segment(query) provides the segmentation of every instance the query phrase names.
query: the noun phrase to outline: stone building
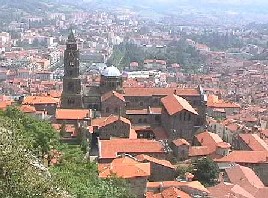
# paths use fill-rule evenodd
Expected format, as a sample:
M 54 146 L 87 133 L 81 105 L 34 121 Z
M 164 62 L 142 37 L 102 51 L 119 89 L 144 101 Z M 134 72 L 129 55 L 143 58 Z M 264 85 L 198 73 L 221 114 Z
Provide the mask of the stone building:
M 123 87 L 123 77 L 120 71 L 114 66 L 107 67 L 100 71 L 100 84 L 88 85 L 84 85 L 82 86 L 79 74 L 79 51 L 77 47 L 77 43 L 72 31 L 68 38 L 65 53 L 63 89 L 61 100 L 61 108 L 76 109 L 84 108 L 85 109 L 92 109 L 96 117 L 98 115 L 106 117 L 113 115 L 121 115 L 130 120 L 131 124 L 136 125 L 147 125 L 153 129 L 157 127 L 163 127 L 167 134 L 169 140 L 173 140 L 179 138 L 184 138 L 190 141 L 197 129 L 205 123 L 205 119 L 206 105 L 204 93 L 201 87 L 193 88 L 151 88 Z M 165 104 L 163 103 L 166 99 L 170 100 L 173 98 L 179 98 L 187 107 L 180 110 L 174 114 L 169 115 L 167 109 L 168 100 Z M 177 105 L 181 105 L 179 101 Z
M 83 108 L 82 95 L 82 89 L 80 76 L 79 71 L 79 52 L 76 40 L 72 31 L 68 37 L 67 43 L 66 45 L 66 49 L 64 53 L 64 69 L 63 86 L 63 90 L 61 98 L 61 108 L 69 108 L 78 109 Z
M 176 140 L 174 139 L 182 138 L 191 141 L 196 131 L 195 130 L 195 126 L 199 126 L 200 122 L 200 118 L 198 114 L 194 108 L 184 99 L 176 95 L 172 94 L 161 99 L 163 106 L 161 118 L 161 122 L 163 126 L 166 130 L 169 136 L 169 140 Z

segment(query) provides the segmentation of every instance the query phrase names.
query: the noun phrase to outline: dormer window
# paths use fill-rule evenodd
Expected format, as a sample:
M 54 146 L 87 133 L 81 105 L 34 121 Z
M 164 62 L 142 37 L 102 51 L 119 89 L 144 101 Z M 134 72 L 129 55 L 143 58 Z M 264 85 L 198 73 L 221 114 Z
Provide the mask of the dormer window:
M 74 62 L 70 61 L 69 65 L 72 67 L 74 67 Z

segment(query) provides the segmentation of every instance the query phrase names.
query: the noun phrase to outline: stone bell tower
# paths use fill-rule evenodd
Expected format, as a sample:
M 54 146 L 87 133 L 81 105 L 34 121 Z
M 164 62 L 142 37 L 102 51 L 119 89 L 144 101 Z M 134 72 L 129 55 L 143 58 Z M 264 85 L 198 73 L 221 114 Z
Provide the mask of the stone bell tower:
M 63 91 L 61 97 L 61 108 L 76 109 L 83 108 L 82 95 L 82 89 L 80 76 L 79 71 L 79 54 L 78 45 L 73 32 L 71 29 L 66 45 L 66 49 L 64 53 L 64 68 L 63 87 Z

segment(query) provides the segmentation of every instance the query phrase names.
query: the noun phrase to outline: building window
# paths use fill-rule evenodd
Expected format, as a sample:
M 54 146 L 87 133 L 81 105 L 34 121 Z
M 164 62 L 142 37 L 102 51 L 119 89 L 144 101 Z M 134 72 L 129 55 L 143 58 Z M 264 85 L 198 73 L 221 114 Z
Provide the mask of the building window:
M 74 62 L 72 61 L 70 61 L 69 65 L 72 67 L 74 67 Z
M 68 99 L 67 103 L 69 104 L 67 105 L 73 105 L 75 103 L 74 99 Z
M 147 119 L 145 118 L 143 122 L 146 123 L 147 123 Z
M 142 123 L 142 119 L 140 118 L 138 121 L 138 123 Z
M 191 119 L 191 115 L 192 114 L 188 113 L 188 121 L 192 120 Z
M 106 113 L 109 113 L 110 111 L 108 106 L 106 109 Z
M 144 105 L 142 101 L 139 103 L 142 108 L 143 106 Z
M 155 121 L 160 121 L 160 116 L 158 115 L 155 116 Z

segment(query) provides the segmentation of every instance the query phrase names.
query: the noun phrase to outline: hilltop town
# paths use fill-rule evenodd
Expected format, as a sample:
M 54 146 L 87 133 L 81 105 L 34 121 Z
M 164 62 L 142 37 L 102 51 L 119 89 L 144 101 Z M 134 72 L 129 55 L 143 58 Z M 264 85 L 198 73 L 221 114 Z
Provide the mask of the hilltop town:
M 76 5 L 69 3 L 60 8 L 58 3 L 41 3 L 37 5 L 41 11 L 32 11 L 23 7 L 2 6 L 2 15 L 9 18 L 0 21 L 0 105 L 1 115 L 13 108 L 17 109 L 26 116 L 49 123 L 61 144 L 76 146 L 83 151 L 82 157 L 87 164 L 96 165 L 99 180 L 118 177 L 127 183 L 130 194 L 138 198 L 196 197 L 221 198 L 227 197 L 260 198 L 268 196 L 268 47 L 267 24 L 250 23 L 244 26 L 241 21 L 227 21 L 225 25 L 220 26 L 222 18 L 215 15 L 215 24 L 208 20 L 202 24 L 203 15 L 192 10 L 193 14 L 196 18 L 187 18 L 182 11 L 182 17 L 167 14 L 159 19 L 151 19 L 130 8 L 89 10 L 81 8 L 82 3 Z M 40 154 L 40 164 L 47 168 L 64 166 L 63 154 L 56 148 L 49 148 L 47 152 Z M 43 136 L 41 141 L 49 141 Z

